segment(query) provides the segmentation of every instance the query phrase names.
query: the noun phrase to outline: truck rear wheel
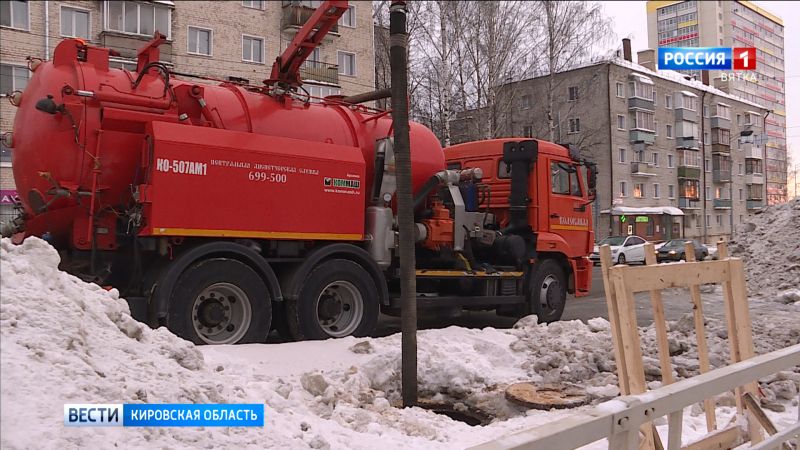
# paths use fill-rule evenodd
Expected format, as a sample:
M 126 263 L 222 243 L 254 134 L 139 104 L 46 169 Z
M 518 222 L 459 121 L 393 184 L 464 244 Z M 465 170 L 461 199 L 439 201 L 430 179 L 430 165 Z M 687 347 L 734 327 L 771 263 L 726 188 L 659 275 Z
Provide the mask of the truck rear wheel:
M 374 282 L 369 274 L 363 267 L 349 260 L 335 259 L 323 262 L 310 272 L 303 282 L 297 300 L 286 301 L 287 320 L 292 337 L 297 340 L 315 340 L 351 336 L 366 336 L 372 331 L 377 323 L 379 312 L 378 298 L 379 294 Z
M 566 301 L 566 286 L 564 273 L 558 262 L 552 259 L 544 259 L 538 263 L 532 277 L 529 291 L 531 311 L 538 316 L 538 323 L 548 323 L 560 320 L 564 310 Z
M 271 320 L 271 300 L 266 284 L 254 270 L 240 261 L 226 258 L 213 258 L 198 262 L 186 269 L 178 280 L 170 301 L 167 325 L 176 334 L 197 344 L 230 344 L 264 342 L 268 336 Z

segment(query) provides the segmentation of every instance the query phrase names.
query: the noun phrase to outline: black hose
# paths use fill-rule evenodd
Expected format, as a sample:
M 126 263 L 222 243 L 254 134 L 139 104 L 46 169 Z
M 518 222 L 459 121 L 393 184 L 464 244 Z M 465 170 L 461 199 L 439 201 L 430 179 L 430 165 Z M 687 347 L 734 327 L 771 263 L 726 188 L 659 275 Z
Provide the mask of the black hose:
M 376 204 L 379 200 L 380 191 L 382 184 L 384 174 L 385 154 L 385 150 L 381 149 L 381 150 L 376 152 L 375 161 L 375 174 L 373 180 L 373 187 L 372 192 L 371 203 Z
M 433 176 L 423 185 L 422 189 L 414 198 L 413 204 L 413 208 L 416 209 L 420 206 L 432 191 L 440 185 L 440 181 L 437 176 Z

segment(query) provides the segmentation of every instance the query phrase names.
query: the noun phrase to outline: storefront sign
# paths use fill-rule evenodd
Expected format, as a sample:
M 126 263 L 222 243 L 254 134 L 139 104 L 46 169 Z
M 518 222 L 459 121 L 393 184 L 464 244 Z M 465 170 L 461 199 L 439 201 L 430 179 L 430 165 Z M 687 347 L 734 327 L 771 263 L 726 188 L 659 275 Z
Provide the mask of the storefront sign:
M 638 216 L 635 218 L 635 222 L 638 223 L 645 223 L 649 222 L 649 218 L 646 216 Z

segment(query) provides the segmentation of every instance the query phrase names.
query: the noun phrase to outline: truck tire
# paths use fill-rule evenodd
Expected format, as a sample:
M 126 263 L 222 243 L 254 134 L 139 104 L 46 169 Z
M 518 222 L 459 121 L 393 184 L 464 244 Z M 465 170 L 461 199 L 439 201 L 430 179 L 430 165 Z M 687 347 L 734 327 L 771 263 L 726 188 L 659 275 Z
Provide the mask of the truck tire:
M 296 300 L 286 300 L 287 321 L 291 335 L 296 340 L 317 340 L 343 337 L 352 335 L 360 337 L 368 335 L 376 326 L 379 314 L 378 291 L 369 273 L 361 266 L 349 260 L 339 259 L 331 259 L 323 262 L 313 269 L 305 279 Z
M 552 259 L 544 259 L 539 262 L 535 268 L 531 280 L 529 292 L 530 310 L 537 315 L 539 323 L 549 323 L 560 320 L 564 310 L 566 301 L 566 282 L 564 273 L 558 262 Z
M 228 344 L 265 342 L 270 330 L 272 316 L 270 295 L 267 286 L 260 276 L 249 266 L 237 260 L 225 258 L 213 258 L 200 261 L 187 268 L 180 276 L 172 293 L 167 319 L 167 327 L 178 335 L 197 344 Z

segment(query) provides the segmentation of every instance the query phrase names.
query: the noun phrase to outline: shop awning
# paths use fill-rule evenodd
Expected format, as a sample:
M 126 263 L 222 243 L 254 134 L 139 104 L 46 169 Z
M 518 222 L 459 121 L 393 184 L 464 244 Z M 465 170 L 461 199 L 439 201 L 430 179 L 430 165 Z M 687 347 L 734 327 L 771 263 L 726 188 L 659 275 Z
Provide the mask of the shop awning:
M 623 215 L 644 215 L 665 214 L 675 216 L 685 216 L 684 212 L 679 208 L 670 206 L 648 207 L 634 207 L 616 206 L 611 209 L 602 210 L 600 214 Z

